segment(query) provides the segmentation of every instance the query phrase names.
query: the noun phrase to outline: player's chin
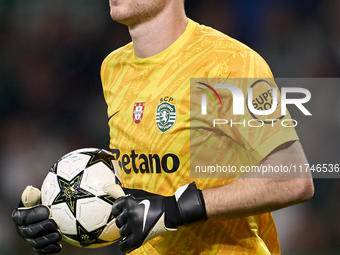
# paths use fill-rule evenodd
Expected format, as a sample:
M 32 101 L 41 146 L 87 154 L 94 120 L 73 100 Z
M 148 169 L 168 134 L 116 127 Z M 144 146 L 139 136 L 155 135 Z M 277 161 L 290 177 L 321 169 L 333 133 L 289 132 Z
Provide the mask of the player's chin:
M 117 10 L 120 8 L 115 7 L 113 9 L 112 7 L 110 13 L 111 19 L 115 21 L 123 24 L 126 25 L 126 23 L 128 20 L 128 19 L 125 14 L 121 12 L 123 11 Z
M 111 19 L 117 22 L 127 26 L 130 27 L 132 27 L 140 23 L 140 18 L 138 18 L 138 15 L 133 15 L 133 13 L 131 13 L 126 9 L 122 7 L 111 7 L 110 11 L 110 15 Z

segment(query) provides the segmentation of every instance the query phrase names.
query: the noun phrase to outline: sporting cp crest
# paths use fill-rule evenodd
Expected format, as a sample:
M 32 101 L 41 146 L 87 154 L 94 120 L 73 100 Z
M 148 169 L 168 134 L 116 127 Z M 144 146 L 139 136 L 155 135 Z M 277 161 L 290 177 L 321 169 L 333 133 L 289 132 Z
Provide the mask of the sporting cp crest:
M 176 109 L 175 105 L 173 105 L 167 102 L 163 102 L 157 106 L 156 115 L 156 123 L 159 130 L 163 133 L 164 133 L 171 129 L 175 123 L 176 119 Z
M 134 123 L 138 124 L 142 121 L 144 109 L 145 107 L 145 102 L 136 102 L 134 103 L 133 114 L 133 119 Z

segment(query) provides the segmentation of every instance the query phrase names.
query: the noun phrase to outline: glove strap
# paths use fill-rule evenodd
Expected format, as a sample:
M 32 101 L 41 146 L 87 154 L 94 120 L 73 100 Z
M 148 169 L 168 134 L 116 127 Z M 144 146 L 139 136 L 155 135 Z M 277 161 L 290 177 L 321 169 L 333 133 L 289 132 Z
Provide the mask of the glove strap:
M 181 187 L 175 192 L 175 196 L 178 206 L 184 225 L 188 225 L 196 222 L 203 221 L 207 220 L 206 210 L 205 207 L 205 203 L 203 197 L 202 191 L 197 188 L 194 182 Z

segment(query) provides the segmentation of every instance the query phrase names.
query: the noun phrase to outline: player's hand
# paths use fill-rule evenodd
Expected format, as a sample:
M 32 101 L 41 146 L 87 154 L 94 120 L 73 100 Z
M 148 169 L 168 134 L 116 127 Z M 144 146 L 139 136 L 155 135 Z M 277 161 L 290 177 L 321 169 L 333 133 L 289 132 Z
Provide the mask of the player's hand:
M 61 245 L 58 243 L 62 238 L 61 234 L 55 221 L 50 218 L 50 211 L 48 207 L 40 204 L 40 192 L 38 189 L 31 186 L 27 186 L 22 195 L 21 200 L 16 208 L 12 211 L 12 218 L 15 224 L 16 230 L 26 243 L 30 245 L 38 254 L 51 254 L 61 252 Z
M 179 226 L 184 225 L 188 225 L 195 222 L 202 221 L 207 219 L 202 192 L 196 188 L 195 182 L 193 182 L 178 189 L 173 196 L 167 197 L 147 192 L 143 190 L 122 188 L 116 184 L 109 184 L 104 186 L 104 191 L 113 198 L 117 199 L 112 208 L 112 212 L 116 219 L 116 224 L 120 231 L 121 238 L 119 241 L 119 247 L 124 252 L 130 252 L 139 247 L 149 240 L 168 231 L 176 231 Z

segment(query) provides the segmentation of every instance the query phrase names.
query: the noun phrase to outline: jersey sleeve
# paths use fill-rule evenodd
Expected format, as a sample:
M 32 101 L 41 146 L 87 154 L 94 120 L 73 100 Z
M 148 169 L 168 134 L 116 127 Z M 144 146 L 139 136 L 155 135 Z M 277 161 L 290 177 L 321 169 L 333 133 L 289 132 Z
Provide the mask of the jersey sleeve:
M 226 102 L 221 108 L 221 115 L 226 117 L 230 125 L 221 125 L 221 131 L 228 135 L 237 143 L 243 147 L 259 162 L 263 160 L 269 153 L 279 146 L 289 141 L 299 140 L 294 127 L 295 123 L 288 111 L 284 117 L 281 112 L 281 96 L 270 69 L 268 65 L 259 54 L 251 50 L 244 50 L 236 52 L 225 60 L 220 66 L 217 76 L 226 84 L 234 85 L 243 91 L 244 99 L 244 115 L 235 115 L 233 112 L 233 104 L 236 99 L 230 91 L 225 88 L 221 93 L 222 101 Z M 263 115 L 255 114 L 256 110 L 260 111 L 273 109 L 276 108 L 274 112 L 268 115 Z M 277 89 L 277 104 L 273 103 L 274 95 L 273 89 Z M 249 87 L 252 91 L 251 103 L 247 103 L 250 96 Z

